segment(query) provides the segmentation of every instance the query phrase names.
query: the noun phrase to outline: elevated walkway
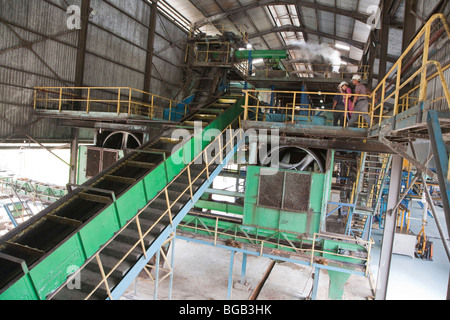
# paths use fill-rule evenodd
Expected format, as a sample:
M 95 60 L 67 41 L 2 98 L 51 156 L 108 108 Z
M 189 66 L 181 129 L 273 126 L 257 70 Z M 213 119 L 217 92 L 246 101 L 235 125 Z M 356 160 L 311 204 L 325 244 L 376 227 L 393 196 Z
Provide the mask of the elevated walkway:
M 281 142 L 287 144 L 295 144 L 306 147 L 331 148 L 347 151 L 361 151 L 392 154 L 398 154 L 411 163 L 416 169 L 416 175 L 430 178 L 439 184 L 448 229 L 450 230 L 450 189 L 448 136 L 450 132 L 450 92 L 447 80 L 450 66 L 447 58 L 437 53 L 447 51 L 450 38 L 450 28 L 446 17 L 440 13 L 433 16 L 417 34 L 399 59 L 371 93 L 366 95 L 341 94 L 346 104 L 344 111 L 334 110 L 324 103 L 329 98 L 340 94 L 334 92 L 265 90 L 243 90 L 246 94 L 243 126 L 247 129 L 256 129 L 259 133 L 274 129 L 279 130 L 282 135 Z M 416 155 L 413 143 L 419 139 L 430 141 L 432 152 L 424 164 L 422 155 Z M 369 103 L 369 110 L 356 112 L 352 109 L 348 99 L 356 96 L 367 99 Z M 348 118 L 349 114 L 359 114 L 358 129 L 348 127 Z M 344 119 L 343 127 L 330 125 L 334 115 L 342 114 Z M 261 94 L 266 94 L 271 92 L 273 104 L 262 103 L 259 98 Z M 322 106 L 305 103 L 303 97 L 314 98 L 321 101 Z M 435 163 L 435 170 L 429 169 L 428 164 L 432 157 Z M 441 236 L 446 246 L 445 236 Z
M 178 101 L 142 91 L 137 89 L 125 87 L 35 87 L 34 107 L 35 113 L 39 116 L 50 118 L 54 118 L 88 120 L 97 120 L 121 122 L 129 122 L 138 121 L 139 123 L 152 122 L 173 122 L 178 121 L 189 114 L 188 105 L 188 101 Z

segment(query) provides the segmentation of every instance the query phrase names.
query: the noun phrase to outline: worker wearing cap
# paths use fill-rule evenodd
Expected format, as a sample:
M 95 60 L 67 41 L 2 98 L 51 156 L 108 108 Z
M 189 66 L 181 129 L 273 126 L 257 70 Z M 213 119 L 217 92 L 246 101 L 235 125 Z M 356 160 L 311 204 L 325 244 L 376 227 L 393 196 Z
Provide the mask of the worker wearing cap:
M 347 92 L 348 83 L 346 82 L 342 82 L 338 87 L 338 89 L 340 93 L 334 97 L 333 110 L 337 112 L 333 112 L 333 126 L 339 126 L 337 125 L 343 126 L 344 124 L 345 111 L 346 105 L 346 101 L 348 97 L 344 95 L 344 94 L 348 93 Z M 348 109 L 348 104 L 347 106 L 347 111 Z
M 367 114 L 369 109 L 369 104 L 368 97 L 360 96 L 355 96 L 355 98 L 353 101 L 354 111 L 359 112 L 365 112 L 364 114 L 360 113 L 353 113 L 349 121 L 348 126 L 353 127 L 358 119 L 360 114 L 369 125 L 371 121 L 369 115 Z M 355 86 L 354 93 L 357 95 L 365 95 L 369 94 L 369 90 L 361 83 L 361 76 L 357 75 L 353 75 L 352 81 Z

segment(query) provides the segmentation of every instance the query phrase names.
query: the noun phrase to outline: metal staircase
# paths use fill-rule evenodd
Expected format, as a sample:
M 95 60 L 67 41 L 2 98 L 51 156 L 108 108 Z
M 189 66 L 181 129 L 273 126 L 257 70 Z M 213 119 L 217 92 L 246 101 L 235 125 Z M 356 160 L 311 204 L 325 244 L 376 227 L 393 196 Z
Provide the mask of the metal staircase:
M 239 127 L 242 111 L 240 97 L 223 97 L 216 102 L 203 107 L 183 119 L 180 124 L 164 131 L 140 149 L 128 150 L 128 154 L 111 167 L 82 185 L 74 185 L 67 195 L 0 239 L 0 300 L 27 299 L 39 300 L 52 298 L 57 299 L 118 299 L 176 230 L 177 226 L 235 153 L 242 143 L 244 137 Z M 191 138 L 178 145 L 180 141 L 172 136 L 176 129 L 187 130 Z M 67 290 L 64 284 L 69 284 L 79 278 L 80 283 L 79 290 Z M 195 131 L 196 121 L 203 121 L 200 130 Z M 211 137 L 209 129 L 223 133 Z M 181 157 L 182 163 L 174 162 L 175 157 Z
M 392 157 L 388 154 L 377 154 L 363 152 L 361 156 L 356 186 L 353 199 L 354 209 L 350 211 L 347 222 L 346 230 L 346 234 L 356 236 L 366 240 L 370 239 L 370 234 L 374 215 L 379 211 L 380 207 L 382 194 L 383 190 L 389 170 Z
M 63 286 L 60 291 L 53 295 L 52 300 L 82 300 L 86 299 L 97 300 L 113 299 L 115 289 L 126 288 L 129 284 L 124 277 L 138 263 L 141 258 L 145 259 L 145 253 L 157 240 L 162 234 L 164 230 L 171 227 L 171 220 L 175 219 L 184 207 L 188 206 L 193 207 L 189 193 L 185 193 L 186 186 L 190 184 L 194 195 L 205 183 L 209 186 L 205 165 L 190 165 L 190 174 L 187 170 L 171 182 L 167 189 L 168 198 L 171 204 L 171 217 L 166 214 L 168 203 L 165 192 L 161 193 L 151 201 L 150 205 L 141 212 L 138 217 L 120 231 L 116 235 L 96 256 L 82 267 L 78 275 L 79 283 L 72 286 Z M 190 178 L 200 176 L 195 182 L 191 184 Z M 216 169 L 218 165 L 211 165 L 210 170 Z

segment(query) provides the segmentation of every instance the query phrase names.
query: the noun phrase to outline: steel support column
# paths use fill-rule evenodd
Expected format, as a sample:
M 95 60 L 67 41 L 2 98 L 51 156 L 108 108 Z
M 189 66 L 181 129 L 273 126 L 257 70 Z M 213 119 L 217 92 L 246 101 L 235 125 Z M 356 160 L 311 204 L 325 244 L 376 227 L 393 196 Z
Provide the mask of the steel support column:
M 78 162 L 78 160 L 79 134 L 79 129 L 77 128 L 72 128 L 72 140 L 71 144 L 70 163 L 70 168 L 69 183 L 74 184 L 78 183 L 77 182 Z
M 246 275 L 247 257 L 247 253 L 243 253 L 242 263 L 241 274 L 241 284 L 244 285 L 245 285 L 246 281 Z
M 173 286 L 174 268 L 175 250 L 175 243 L 176 235 L 176 231 L 175 229 L 172 241 L 172 245 L 171 264 L 171 272 L 169 280 L 169 287 L 168 300 L 172 300 L 172 290 Z
M 369 41 L 370 41 L 369 45 L 368 60 L 369 69 L 368 82 L 370 88 L 373 88 L 374 68 L 374 65 L 376 57 L 377 45 L 375 41 L 374 42 L 375 36 L 375 32 L 377 31 L 373 31 L 370 36 Z M 383 79 L 380 77 L 378 77 L 378 79 Z
M 234 263 L 234 259 L 236 251 L 232 250 L 231 249 L 230 263 L 229 270 L 228 285 L 227 296 L 227 300 L 231 300 L 232 291 L 233 283 L 233 275 Z
M 384 78 L 387 72 L 388 51 L 389 37 L 390 23 L 390 19 L 389 10 L 391 6 L 392 0 L 383 0 L 382 17 L 381 15 L 382 23 L 382 29 L 381 29 L 379 42 L 380 44 L 380 57 L 379 66 L 378 79 L 380 80 Z
M 81 7 L 81 28 L 79 31 L 77 47 L 77 53 L 75 71 L 75 87 L 82 87 L 84 82 L 85 60 L 86 54 L 88 30 L 89 24 L 90 4 L 90 0 L 82 0 Z M 72 139 L 71 146 L 69 183 L 76 184 L 77 182 L 78 153 L 79 137 L 79 128 L 72 128 L 71 133 Z M 82 90 L 77 90 L 76 94 L 82 97 Z
M 87 40 L 89 21 L 90 0 L 82 0 L 81 11 L 81 28 L 79 32 L 77 48 L 76 68 L 75 73 L 75 86 L 79 87 L 83 86 L 84 75 Z
M 437 215 L 436 209 L 431 195 L 426 182 L 426 176 L 422 172 L 421 176 L 423 183 L 423 188 L 427 201 L 432 213 L 435 220 L 435 222 L 442 240 L 444 248 L 447 254 L 447 257 L 450 263 L 450 248 L 446 238 L 446 235 L 442 227 L 442 225 L 440 219 Z
M 400 192 L 402 173 L 403 158 L 398 155 L 393 155 L 390 179 L 389 195 L 386 214 L 381 250 L 378 275 L 375 298 L 377 300 L 385 300 L 386 298 L 389 275 L 394 241 L 397 216 L 397 210 L 393 210 L 397 202 Z
M 417 18 L 411 13 L 416 10 L 417 4 L 417 0 L 408 0 L 410 1 L 405 1 L 404 22 L 403 28 L 402 51 L 406 51 L 412 40 L 413 40 L 416 33 L 416 22 Z M 406 60 L 407 61 L 408 60 L 408 56 L 407 55 Z
M 444 210 L 448 233 L 450 234 L 450 184 L 448 178 L 448 168 L 449 162 L 448 153 L 443 139 L 442 130 L 440 126 L 438 113 L 434 110 L 430 110 L 428 113 L 427 123 L 431 145 L 435 162 L 439 186 Z M 450 276 L 449 279 L 447 295 L 447 300 L 450 300 Z M 445 236 L 443 241 L 446 241 Z
M 157 0 L 152 2 L 151 7 L 151 11 L 149 27 L 148 31 L 147 52 L 145 71 L 143 91 L 150 92 L 153 64 L 154 46 L 156 30 L 157 8 Z M 145 97 L 145 99 L 149 100 L 150 96 Z
M 319 281 L 320 272 L 320 268 L 316 267 L 315 266 L 315 271 L 313 275 L 313 279 L 314 279 L 312 291 L 311 296 L 311 300 L 317 300 L 317 296 Z
M 154 290 L 154 300 L 157 300 L 159 283 L 159 271 L 160 261 L 161 249 L 160 249 L 156 252 L 155 273 L 155 278 L 154 283 L 155 281 Z
M 447 230 L 450 235 L 450 184 L 448 180 L 448 168 L 449 162 L 448 153 L 445 146 L 442 133 L 440 126 L 438 114 L 435 110 L 430 110 L 428 113 L 428 117 L 427 122 L 429 133 L 431 145 L 436 166 L 437 176 L 438 181 L 443 205 L 444 209 L 447 226 Z

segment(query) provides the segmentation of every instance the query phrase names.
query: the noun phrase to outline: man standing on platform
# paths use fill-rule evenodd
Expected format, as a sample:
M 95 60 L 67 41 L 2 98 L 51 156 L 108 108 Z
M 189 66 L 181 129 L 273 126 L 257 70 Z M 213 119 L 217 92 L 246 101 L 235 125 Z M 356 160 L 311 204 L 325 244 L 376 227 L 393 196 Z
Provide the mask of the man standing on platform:
M 369 108 L 369 104 L 368 97 L 360 96 L 355 96 L 353 103 L 354 107 L 353 113 L 349 121 L 348 126 L 353 127 L 361 114 L 362 118 L 363 117 L 369 126 L 371 121 L 370 117 L 368 114 Z M 359 95 L 369 95 L 369 90 L 361 82 L 361 76 L 355 74 L 352 79 L 353 84 L 355 85 L 354 94 Z M 355 113 L 357 112 L 366 112 L 364 113 Z

